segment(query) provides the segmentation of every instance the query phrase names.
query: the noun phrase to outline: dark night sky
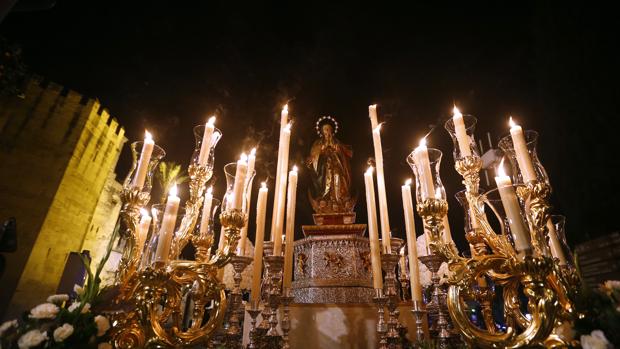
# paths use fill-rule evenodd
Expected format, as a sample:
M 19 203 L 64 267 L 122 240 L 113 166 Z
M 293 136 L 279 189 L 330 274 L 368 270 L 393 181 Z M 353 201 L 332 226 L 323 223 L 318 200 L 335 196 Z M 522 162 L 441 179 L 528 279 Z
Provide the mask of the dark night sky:
M 203 6 L 145 3 L 140 7 L 128 7 L 126 2 L 60 2 L 49 11 L 10 13 L 0 25 L 0 34 L 23 47 L 25 63 L 37 73 L 89 96 L 97 97 L 125 127 L 130 140 L 141 139 L 145 126 L 154 132 L 157 142 L 167 150 L 170 159 L 186 165 L 193 148 L 192 127 L 216 111 L 224 137 L 216 151 L 216 165 L 222 178 L 221 167 L 260 140 L 258 180 L 273 172 L 273 155 L 279 110 L 288 99 L 295 119 L 291 161 L 300 165 L 315 137 L 313 124 L 320 115 L 330 114 L 341 122 L 340 139 L 354 147 L 353 171 L 360 199 L 357 210 L 360 221 L 365 221 L 362 174 L 373 149 L 366 106 L 378 102 L 381 121 L 386 121 L 383 134 L 391 224 L 398 237 L 404 229 L 399 185 L 412 174 L 404 159 L 430 127 L 449 117 L 453 102 L 480 119 L 476 137 L 484 139 L 490 131 L 495 142 L 508 131 L 506 119 L 510 113 L 526 128 L 540 131 L 539 155 L 554 184 L 554 212 L 567 215 L 569 241 L 573 244 L 619 229 L 615 214 L 620 211 L 616 179 L 618 116 L 618 36 L 614 12 L 601 8 L 522 2 L 502 6 L 462 4 L 457 6 L 400 8 L 385 5 L 366 7 L 356 4 L 323 4 L 315 3 L 266 5 L 262 2 L 203 2 Z M 445 151 L 442 173 L 449 194 L 463 188 L 453 167 L 452 144 L 442 126 L 432 133 L 428 143 Z M 454 238 L 463 246 L 462 211 L 454 199 L 450 199 L 450 219 Z M 299 202 L 297 223 L 311 224 L 310 209 L 305 199 Z M 130 163 L 125 149 L 116 171 L 122 179 Z M 304 182 L 299 196 L 305 198 Z

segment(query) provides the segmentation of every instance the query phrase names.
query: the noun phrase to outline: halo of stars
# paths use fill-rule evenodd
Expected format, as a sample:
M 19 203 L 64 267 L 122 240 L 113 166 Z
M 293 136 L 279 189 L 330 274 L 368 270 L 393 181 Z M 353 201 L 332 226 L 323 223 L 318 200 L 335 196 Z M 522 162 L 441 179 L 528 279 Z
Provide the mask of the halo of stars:
M 331 121 L 334 125 L 334 134 L 338 134 L 339 125 L 335 118 L 334 118 L 330 116 L 322 116 L 316 121 L 315 125 L 315 129 L 317 133 L 317 135 L 322 136 L 320 128 L 321 121 L 322 122 L 326 120 Z

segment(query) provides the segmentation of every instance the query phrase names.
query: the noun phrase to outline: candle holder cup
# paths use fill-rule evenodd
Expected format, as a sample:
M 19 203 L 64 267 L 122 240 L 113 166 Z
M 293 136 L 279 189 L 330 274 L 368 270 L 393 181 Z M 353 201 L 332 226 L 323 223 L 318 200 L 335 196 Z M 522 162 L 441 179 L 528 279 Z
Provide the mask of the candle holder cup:
M 206 222 L 207 227 L 202 227 L 202 218 L 200 224 L 197 224 L 191 237 L 192 243 L 196 250 L 196 260 L 200 262 L 206 262 L 210 257 L 214 241 L 215 231 L 215 218 L 222 202 L 219 199 L 213 198 L 210 212 L 208 212 L 209 217 Z M 202 211 L 201 216 L 205 213 Z
M 237 162 L 233 162 L 225 165 L 224 170 L 226 181 L 226 193 L 222 201 L 222 209 L 225 210 L 231 208 L 233 198 L 232 197 L 233 192 L 237 166 Z M 250 186 L 253 181 L 256 171 L 253 169 L 252 173 L 248 173 L 246 179 L 244 186 L 244 193 L 246 193 Z M 241 209 L 246 213 L 249 202 L 248 204 L 248 199 L 247 195 L 242 195 L 242 205 Z
M 477 122 L 477 118 L 472 115 L 464 114 L 463 116 L 463 120 L 465 127 L 466 133 L 469 139 L 467 146 L 471 152 L 468 156 L 481 157 L 475 140 L 475 129 Z M 457 161 L 462 159 L 466 156 L 461 151 L 455 127 L 453 118 L 449 118 L 444 124 L 444 127 L 448 132 L 452 140 L 454 145 L 453 152 L 454 160 Z
M 190 161 L 190 165 L 200 166 L 200 155 L 202 147 L 203 137 L 205 131 L 206 125 L 204 124 L 194 126 L 193 131 L 195 139 L 195 147 L 192 155 Z M 204 166 L 207 172 L 212 173 L 214 168 L 215 158 L 214 154 L 215 152 L 215 148 L 223 135 L 222 131 L 215 127 L 211 139 L 210 149 L 205 162 Z
M 421 165 L 417 160 L 415 155 L 416 149 L 407 157 L 407 161 L 413 171 L 416 183 L 416 198 L 417 202 L 421 202 L 429 198 L 433 198 L 442 200 L 446 200 L 446 192 L 440 176 L 440 166 L 442 158 L 442 153 L 439 149 L 431 148 L 427 149 L 430 168 L 430 173 L 427 175 Z M 433 193 L 424 191 L 430 191 L 431 188 Z M 430 175 L 430 179 L 426 177 Z M 432 184 L 432 188 L 428 187 Z
M 174 230 L 170 234 L 170 241 L 160 241 L 164 232 L 160 232 L 165 211 L 166 204 L 156 204 L 151 206 L 152 224 L 151 233 L 147 240 L 149 242 L 145 248 L 143 260 L 142 264 L 143 268 L 149 266 L 156 268 L 160 268 L 165 267 L 170 260 L 170 252 L 175 235 L 178 233 L 178 229 L 185 215 L 185 207 L 179 207 L 174 226 Z M 160 255 L 158 256 L 158 249 L 164 249 L 160 251 Z M 159 245 L 164 244 L 161 248 Z
M 150 193 L 152 188 L 152 181 L 154 176 L 154 172 L 162 158 L 164 158 L 166 154 L 163 148 L 155 144 L 148 164 L 144 185 L 140 188 L 136 188 L 141 192 Z M 130 147 L 132 159 L 132 166 L 123 183 L 123 188 L 126 190 L 133 188 L 133 181 L 139 166 L 139 158 L 144 146 L 144 141 L 136 141 L 131 144 Z
M 535 171 L 538 182 L 543 182 L 550 186 L 549 177 L 538 157 L 537 152 L 538 132 L 531 130 L 526 130 L 523 132 L 526 143 L 527 149 Z M 499 149 L 500 148 L 508 158 L 511 165 L 512 177 L 513 184 L 525 184 L 523 178 L 522 174 L 519 168 L 513 141 L 511 136 L 507 135 L 498 142 Z

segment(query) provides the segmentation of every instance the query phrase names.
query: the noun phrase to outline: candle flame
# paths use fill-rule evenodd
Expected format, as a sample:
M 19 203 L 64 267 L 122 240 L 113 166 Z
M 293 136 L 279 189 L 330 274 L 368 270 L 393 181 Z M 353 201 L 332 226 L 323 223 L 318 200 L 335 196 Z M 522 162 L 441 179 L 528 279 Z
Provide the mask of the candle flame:
M 286 132 L 291 132 L 292 123 L 289 122 L 285 127 L 284 130 Z
M 420 140 L 419 145 L 419 147 L 426 147 L 427 143 L 426 142 L 426 137 L 424 137 Z
M 460 111 L 456 106 L 457 105 L 454 105 L 453 112 L 453 114 L 455 117 L 458 116 L 462 117 L 462 113 Z
M 412 182 L 412 179 L 410 178 L 406 180 L 405 183 L 406 186 L 410 186 Z
M 244 153 L 246 152 L 243 152 L 240 157 L 240 161 L 241 159 L 242 161 L 247 162 L 248 158 L 248 156 Z
M 140 211 L 142 217 L 148 217 L 149 215 L 148 209 L 147 211 L 145 208 L 141 208 Z
M 369 166 L 366 172 L 368 174 L 372 174 L 374 170 L 372 166 Z
M 288 113 L 288 108 L 289 110 L 288 104 L 285 104 L 282 109 L 282 110 L 284 113 Z
M 250 154 L 251 156 L 255 156 L 256 154 L 257 148 L 255 147 L 251 149 Z
M 177 186 L 175 182 L 174 184 L 171 188 L 169 192 L 169 195 L 172 196 L 177 196 L 178 192 Z
M 145 141 L 147 140 L 151 141 L 149 140 L 152 140 L 152 136 L 150 132 L 147 131 L 149 130 L 145 130 Z
M 215 115 L 211 116 L 208 120 L 207 125 L 209 126 L 213 126 L 215 122 L 216 118 L 216 116 Z
M 509 125 L 511 128 L 516 126 L 516 124 L 513 120 L 512 116 L 510 116 L 509 119 Z
M 207 193 L 208 194 L 212 194 L 213 190 L 213 186 L 210 186 L 207 190 L 206 194 Z
M 400 252 L 400 254 L 404 256 L 405 252 L 405 247 L 403 247 L 405 246 L 401 247 Z
M 377 108 L 377 104 L 373 104 L 369 106 L 369 108 L 376 109 Z
M 263 189 L 267 189 L 267 185 L 266 182 L 261 182 L 261 188 Z
M 292 169 L 293 172 L 298 172 L 298 168 L 295 164 Z
M 442 195 L 442 192 L 440 187 L 437 187 L 435 191 L 435 198 L 437 199 L 441 199 Z
M 497 172 L 497 176 L 500 177 L 506 176 L 506 174 L 504 168 L 504 158 L 502 158 L 499 165 L 498 164 Z

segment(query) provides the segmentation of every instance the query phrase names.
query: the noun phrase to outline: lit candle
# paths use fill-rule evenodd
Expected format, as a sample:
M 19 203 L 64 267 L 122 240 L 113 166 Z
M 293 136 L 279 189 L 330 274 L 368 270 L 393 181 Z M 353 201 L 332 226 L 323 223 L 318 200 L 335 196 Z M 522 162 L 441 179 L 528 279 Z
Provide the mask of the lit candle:
M 378 191 L 379 209 L 381 224 L 381 232 L 383 248 L 383 252 L 390 254 L 391 252 L 391 246 L 390 233 L 388 209 L 384 176 L 383 159 L 381 141 L 380 133 L 381 125 L 379 125 L 373 129 L 373 140 L 375 156 L 376 166 L 377 187 Z
M 376 289 L 383 289 L 383 284 L 381 264 L 380 253 L 381 253 L 378 236 L 374 186 L 373 179 L 373 170 L 370 166 L 364 175 L 366 193 L 366 197 L 368 221 L 368 226 L 370 246 L 371 264 L 372 268 L 373 286 Z
M 155 144 L 150 133 L 147 131 L 145 131 L 145 136 L 141 153 L 133 181 L 133 186 L 140 189 L 144 186 L 144 184 L 148 170 L 150 161 Z
M 155 263 L 161 263 L 165 265 L 168 261 L 170 249 L 176 223 L 177 214 L 179 209 L 180 199 L 177 195 L 177 188 L 175 183 L 170 190 L 165 209 L 159 233 L 159 239 L 156 251 L 155 258 Z
M 281 130 L 279 144 L 276 177 L 272 218 L 271 234 L 270 239 L 275 242 L 277 235 L 282 233 L 282 230 L 284 218 L 284 205 L 286 190 L 286 170 L 288 167 L 288 159 L 290 142 L 291 128 L 291 124 L 289 123 Z
M 528 151 L 526 141 L 522 129 L 519 125 L 515 124 L 511 116 L 509 121 L 510 127 L 510 132 L 513 143 L 517 161 L 520 170 L 522 174 L 524 183 L 531 181 L 536 180 L 537 176 Z
M 212 139 L 214 131 L 214 124 L 216 117 L 212 115 L 206 124 L 203 136 L 199 158 L 199 166 L 205 166 L 208 160 L 210 151 L 211 149 Z
M 368 106 L 369 112 L 369 117 L 371 121 L 371 128 L 374 129 L 378 126 L 377 109 L 377 105 L 375 104 Z
M 200 228 L 200 235 L 203 236 L 208 233 L 208 228 L 211 217 L 211 212 L 213 197 L 212 190 L 213 192 L 213 187 L 209 187 L 206 192 L 204 200 Z
M 263 182 L 259 191 L 256 210 L 257 214 L 256 219 L 256 228 L 255 247 L 253 261 L 254 261 L 253 268 L 253 273 L 251 293 L 251 297 L 252 305 L 257 307 L 260 299 L 262 275 L 262 261 L 263 253 L 264 235 L 268 189 L 265 182 Z
M 428 150 L 426 146 L 426 141 L 423 137 L 420 142 L 418 147 L 414 151 L 414 159 L 418 168 L 418 173 L 422 199 L 424 200 L 430 197 L 434 196 L 435 192 L 432 173 L 428 154 Z
M 551 252 L 554 257 L 559 259 L 560 265 L 566 265 L 567 263 L 561 244 L 554 225 L 551 219 L 549 218 L 546 224 L 548 230 L 550 245 Z
M 463 116 L 459 110 L 456 106 L 454 106 L 453 113 L 453 121 L 455 129 L 455 132 L 461 156 L 464 157 L 471 156 L 470 142 L 470 138 L 467 134 L 464 122 Z
M 240 210 L 242 209 L 244 190 L 245 185 L 246 181 L 248 166 L 247 160 L 247 156 L 244 152 L 240 158 L 237 162 L 234 185 L 233 186 L 233 206 L 232 208 Z
M 288 108 L 288 104 L 285 104 L 281 111 L 281 118 L 280 127 L 280 131 L 282 131 L 284 127 L 288 124 L 288 116 L 289 112 Z
M 246 179 L 245 194 L 246 200 L 244 201 L 243 210 L 249 219 L 251 203 L 252 183 L 253 179 L 252 175 L 254 171 L 256 156 L 256 148 L 253 148 L 250 153 L 248 157 L 248 167 Z M 240 234 L 240 239 L 238 245 L 238 255 L 245 255 L 245 250 L 249 220 L 246 220 Z
M 411 180 L 409 179 L 401 188 L 405 221 L 407 245 L 409 262 L 409 276 L 411 288 L 412 298 L 413 301 L 422 301 L 422 290 L 419 277 L 417 247 L 417 240 L 415 226 L 413 204 L 411 190 Z
M 513 236 L 516 248 L 519 253 L 523 252 L 527 253 L 531 249 L 529 235 L 528 231 L 524 224 L 521 214 L 521 211 L 517 197 L 510 177 L 505 174 L 503 167 L 503 158 L 498 168 L 495 179 L 501 199 L 502 203 L 508 219 L 511 232 Z
M 150 224 L 152 219 L 150 215 L 148 214 L 148 210 L 143 208 L 140 210 L 141 214 L 141 219 L 138 228 L 137 240 L 136 242 L 137 258 L 141 258 L 140 257 L 144 248 L 144 244 L 146 240 L 149 230 Z
M 284 275 L 283 286 L 285 288 L 290 288 L 292 283 L 293 257 L 294 231 L 295 221 L 296 193 L 298 177 L 298 171 L 295 165 L 289 173 L 288 182 L 287 213 L 285 243 Z

